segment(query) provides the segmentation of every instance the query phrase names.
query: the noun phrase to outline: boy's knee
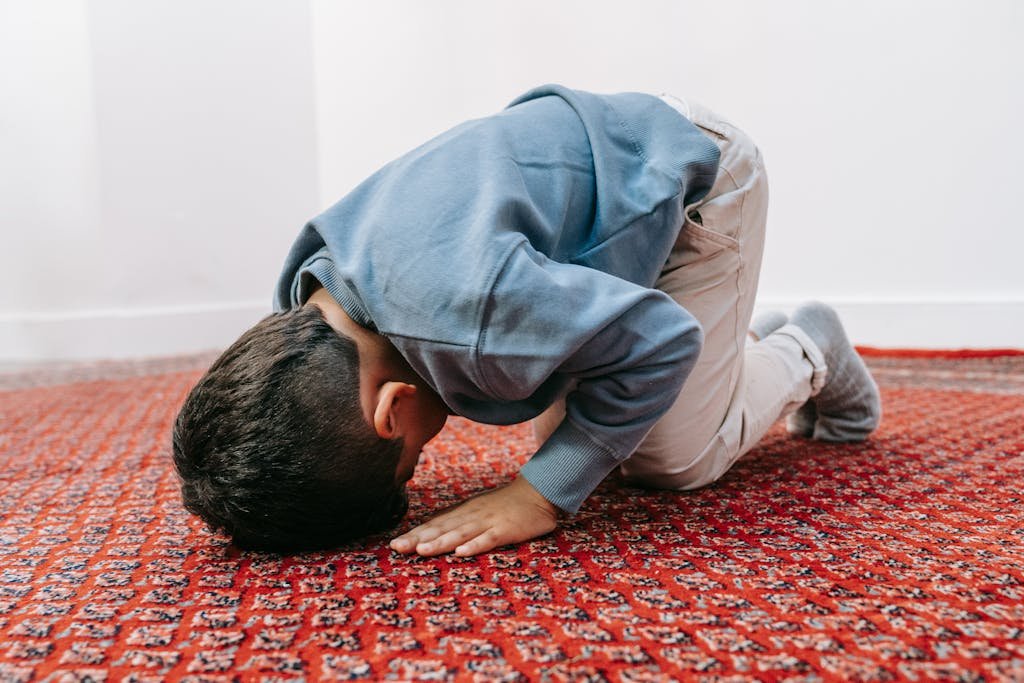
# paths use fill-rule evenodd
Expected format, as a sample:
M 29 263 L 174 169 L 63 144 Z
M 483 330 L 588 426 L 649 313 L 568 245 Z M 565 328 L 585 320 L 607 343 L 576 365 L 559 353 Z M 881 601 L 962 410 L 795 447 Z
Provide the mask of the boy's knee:
M 706 449 L 689 456 L 664 457 L 656 459 L 644 457 L 632 462 L 633 458 L 623 463 L 621 469 L 623 476 L 628 483 L 646 488 L 680 491 L 695 490 L 714 483 L 726 472 L 735 458 L 731 457 L 729 448 L 720 435 L 716 435 Z

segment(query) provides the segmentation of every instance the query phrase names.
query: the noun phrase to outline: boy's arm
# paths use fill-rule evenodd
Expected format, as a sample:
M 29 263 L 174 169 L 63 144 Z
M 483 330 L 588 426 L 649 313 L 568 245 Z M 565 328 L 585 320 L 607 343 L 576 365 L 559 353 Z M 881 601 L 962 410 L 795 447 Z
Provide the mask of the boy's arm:
M 494 400 L 525 400 L 555 373 L 576 379 L 576 388 L 566 398 L 566 418 L 526 464 L 513 484 L 470 500 L 396 539 L 395 550 L 433 555 L 454 550 L 461 555 L 480 553 L 502 544 L 533 538 L 554 529 L 558 509 L 573 514 L 602 479 L 634 451 L 656 421 L 673 403 L 701 349 L 703 334 L 697 319 L 662 292 L 640 286 L 590 268 L 551 261 L 524 245 L 510 259 L 490 296 L 478 369 L 478 380 Z

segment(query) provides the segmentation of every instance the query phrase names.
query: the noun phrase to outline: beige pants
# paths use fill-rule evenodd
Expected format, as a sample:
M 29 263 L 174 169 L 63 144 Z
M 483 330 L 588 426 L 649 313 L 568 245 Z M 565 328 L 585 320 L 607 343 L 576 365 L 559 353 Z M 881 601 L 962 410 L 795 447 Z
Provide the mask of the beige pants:
M 739 457 L 752 448 L 777 419 L 795 410 L 820 389 L 825 370 L 821 352 L 800 330 L 790 325 L 756 343 L 748 343 L 748 328 L 754 305 L 764 243 L 768 190 L 761 154 L 748 136 L 724 119 L 696 103 L 663 94 L 662 98 L 694 123 L 721 148 L 718 177 L 707 197 L 688 207 L 680 235 L 656 285 L 697 318 L 703 327 L 705 339 L 701 354 L 674 405 L 658 422 L 635 453 L 620 466 L 624 477 L 637 485 L 679 490 L 701 487 L 721 477 Z M 546 439 L 564 417 L 564 403 L 557 403 L 533 422 L 538 441 Z

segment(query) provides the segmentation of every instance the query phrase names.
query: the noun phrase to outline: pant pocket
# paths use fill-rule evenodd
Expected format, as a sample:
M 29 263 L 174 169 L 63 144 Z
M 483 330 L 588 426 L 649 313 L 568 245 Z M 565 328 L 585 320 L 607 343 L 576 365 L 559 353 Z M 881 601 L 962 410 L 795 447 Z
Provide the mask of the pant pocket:
M 682 239 L 692 245 L 698 246 L 703 250 L 717 250 L 723 248 L 739 252 L 739 243 L 737 239 L 729 235 L 704 227 L 703 222 L 697 222 L 703 219 L 698 208 L 695 212 L 695 218 L 688 217 L 681 234 Z
M 705 261 L 738 258 L 740 244 L 735 238 L 704 225 L 706 215 L 703 211 L 703 205 L 688 209 L 684 222 L 663 272 L 667 273 L 681 267 Z

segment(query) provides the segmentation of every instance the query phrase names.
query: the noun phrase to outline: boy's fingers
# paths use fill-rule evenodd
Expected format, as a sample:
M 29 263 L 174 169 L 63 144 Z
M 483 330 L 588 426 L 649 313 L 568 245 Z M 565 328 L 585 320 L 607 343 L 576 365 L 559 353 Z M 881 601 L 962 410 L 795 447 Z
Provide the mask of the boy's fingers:
M 403 536 L 392 540 L 389 545 L 393 550 L 403 553 L 409 553 L 414 552 L 417 542 L 414 538 L 408 538 Z
M 482 533 L 456 547 L 455 552 L 456 556 L 464 557 L 471 556 L 483 552 L 489 551 L 502 543 L 500 536 L 496 529 L 492 527 Z
M 434 555 L 449 552 L 461 543 L 480 534 L 485 528 L 475 521 L 470 521 L 457 528 L 449 531 L 431 541 L 418 543 L 415 550 L 422 555 Z
M 390 546 L 394 549 L 400 552 L 412 552 L 419 543 L 423 542 L 424 534 L 421 530 L 423 527 L 418 527 L 394 539 L 390 542 Z
M 453 514 L 455 510 L 450 513 L 446 513 L 412 529 L 404 534 L 393 539 L 390 545 L 394 549 L 400 552 L 410 552 L 423 543 L 432 541 L 443 534 L 465 523 L 465 519 L 461 515 Z

